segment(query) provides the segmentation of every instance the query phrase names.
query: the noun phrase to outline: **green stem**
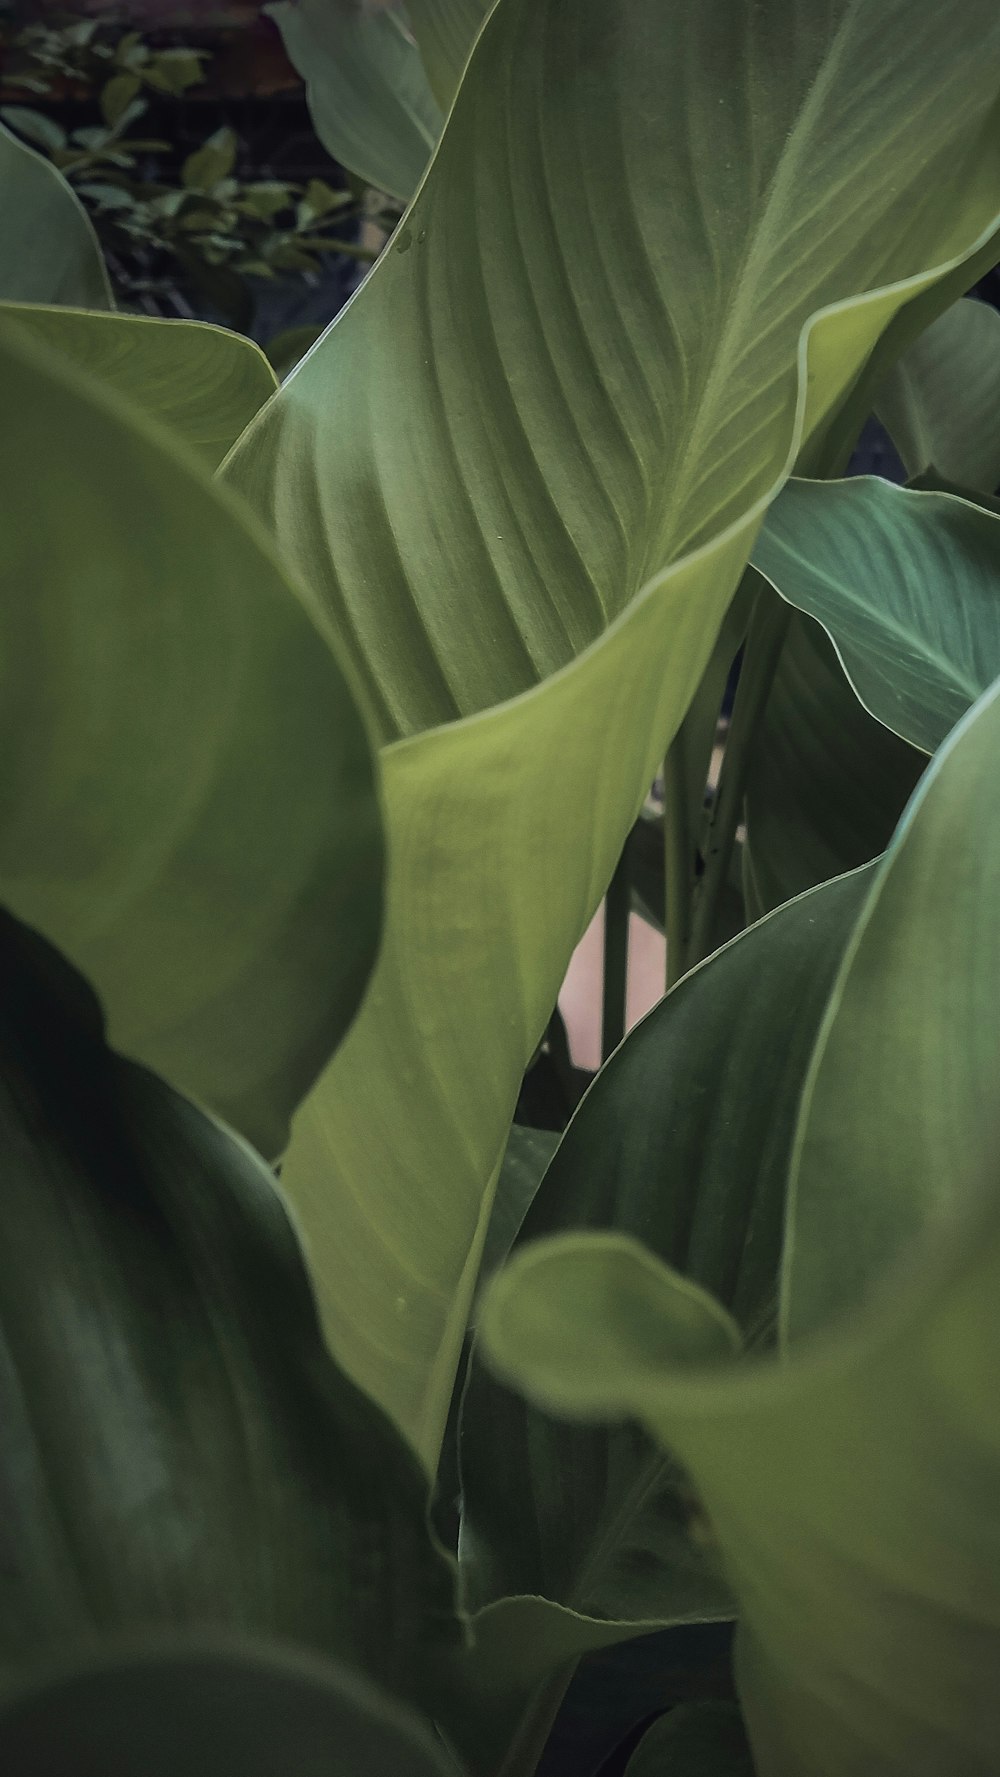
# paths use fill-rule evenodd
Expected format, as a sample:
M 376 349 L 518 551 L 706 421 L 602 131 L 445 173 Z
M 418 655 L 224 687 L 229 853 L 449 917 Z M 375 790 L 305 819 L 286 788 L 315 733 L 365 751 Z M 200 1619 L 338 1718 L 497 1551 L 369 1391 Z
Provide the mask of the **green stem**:
M 664 760 L 664 863 L 665 881 L 666 989 L 670 989 L 686 970 L 691 934 L 690 925 L 693 876 L 693 838 L 688 817 L 686 774 L 684 768 L 684 730 L 682 724 Z
M 711 952 L 721 896 L 727 881 L 737 827 L 740 822 L 752 744 L 773 680 L 790 619 L 790 610 L 769 585 L 762 583 L 754 606 L 718 786 L 705 824 L 704 871 L 695 895 L 688 962 L 692 967 Z
M 559 1670 L 537 1690 L 532 1701 L 521 1720 L 517 1733 L 508 1748 L 502 1763 L 496 1773 L 496 1777 L 534 1777 L 539 1763 L 570 1682 L 575 1672 L 578 1662 L 574 1660 Z
M 628 845 L 625 846 L 606 894 L 605 913 L 601 1057 L 603 1063 L 623 1039 L 625 1033 L 629 921 L 631 910 L 631 872 Z

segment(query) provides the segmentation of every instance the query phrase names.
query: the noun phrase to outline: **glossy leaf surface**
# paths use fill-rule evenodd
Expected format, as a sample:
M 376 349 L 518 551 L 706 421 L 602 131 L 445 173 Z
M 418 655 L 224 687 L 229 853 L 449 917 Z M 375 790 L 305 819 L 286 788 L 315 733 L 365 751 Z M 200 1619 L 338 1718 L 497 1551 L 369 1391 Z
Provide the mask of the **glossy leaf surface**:
M 739 1680 L 759 1777 L 846 1777 L 862 1770 L 874 1777 L 987 1777 L 994 1767 L 1000 1712 L 994 1675 L 1000 1651 L 1000 1427 L 996 1391 L 1000 1213 L 996 1199 L 995 1010 L 1000 983 L 996 756 L 1000 740 L 1000 691 L 993 687 L 936 757 L 873 882 L 819 1036 L 803 1097 L 783 1265 L 783 1362 L 692 1362 L 684 1312 L 693 1286 L 621 1237 L 580 1235 L 534 1245 L 502 1275 L 484 1309 L 483 1332 L 497 1360 L 552 1408 L 587 1417 L 635 1413 L 689 1465 L 741 1603 Z
M 393 1414 L 434 1467 L 517 1085 L 551 1011 L 571 952 L 599 901 L 657 766 L 698 685 L 763 510 L 804 439 L 815 440 L 850 389 L 882 329 L 993 225 L 1000 170 L 979 139 L 996 90 L 985 42 L 1000 38 L 1000 15 L 984 0 L 956 19 L 912 0 L 815 6 L 789 0 L 718 10 L 650 0 L 501 0 L 478 40 L 435 159 L 406 221 L 364 288 L 235 449 L 226 473 L 268 520 L 352 654 L 387 742 L 384 783 L 394 863 L 385 941 L 365 1011 L 299 1120 L 284 1178 L 307 1233 L 333 1350 Z
M 924 755 L 902 741 L 868 714 L 849 684 L 828 637 L 813 619 L 793 613 L 768 701 L 753 738 L 747 776 L 745 805 L 747 832 L 743 863 L 748 918 L 755 918 L 808 889 L 874 859 L 883 851 L 927 761 Z
M 986 302 L 962 299 L 944 311 L 902 356 L 878 391 L 877 410 L 911 478 L 933 466 L 939 474 L 982 492 L 994 492 L 1000 480 L 1000 314 Z
M 44 349 L 64 355 L 73 364 L 165 426 L 194 448 L 202 462 L 214 470 L 261 406 L 277 388 L 277 380 L 262 352 L 247 338 L 222 328 L 201 323 L 42 306 L 0 306 L 0 321 L 11 321 Z
M 405 200 L 413 194 L 440 134 L 442 113 L 430 87 L 419 51 L 398 6 L 371 8 L 351 0 L 278 0 L 264 9 L 280 28 L 289 57 L 305 81 L 310 112 L 318 136 L 334 159 L 379 190 Z
M 427 1537 L 423 1475 L 398 1433 L 336 1369 L 323 1347 L 305 1269 L 272 1175 L 253 1152 L 151 1074 L 117 1057 L 104 1043 L 98 1006 L 83 982 L 42 940 L 3 914 L 0 930 L 4 983 L 0 1083 L 3 1243 L 0 1264 L 0 1389 L 3 1399 L 0 1650 L 7 1671 L 71 1655 L 110 1635 L 152 1629 L 213 1628 L 281 1638 L 341 1657 L 404 1691 L 418 1690 L 428 1662 L 449 1645 L 451 1574 Z
M 754 561 L 786 600 L 822 623 L 832 638 L 857 695 L 876 718 L 907 742 L 930 754 L 1000 672 L 1000 518 L 946 494 L 911 492 L 873 476 L 832 483 L 791 481 L 771 508 L 754 550 Z
M 62 176 L 47 158 L 25 145 L 0 123 L 0 297 L 3 301 L 78 305 L 94 309 L 114 308 L 109 280 L 96 235 L 81 202 Z
M 0 477 L 16 521 L 0 535 L 0 724 L 4 771 L 0 802 L 0 900 L 59 946 L 93 982 L 107 1010 L 111 1040 L 226 1117 L 271 1155 L 284 1146 L 289 1115 L 344 1031 L 358 1004 L 376 947 L 380 912 L 381 836 L 369 742 L 348 682 L 269 547 L 234 503 L 137 417 L 100 396 L 60 358 L 40 353 L 12 328 L 0 348 L 6 420 L 0 436 Z
M 426 1777 L 454 1777 L 454 1767 L 446 1764 L 427 1724 L 346 1670 L 278 1647 L 203 1638 L 127 1648 L 23 1689 L 0 1704 L 0 1762 L 7 1777 L 166 1777 L 282 1777 Z

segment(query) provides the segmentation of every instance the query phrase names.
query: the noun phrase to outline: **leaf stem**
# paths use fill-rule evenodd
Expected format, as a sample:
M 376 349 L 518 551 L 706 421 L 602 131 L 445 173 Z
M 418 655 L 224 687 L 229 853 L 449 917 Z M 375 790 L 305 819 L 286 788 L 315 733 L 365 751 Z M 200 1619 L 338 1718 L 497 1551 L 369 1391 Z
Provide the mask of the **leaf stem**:
M 629 921 L 631 910 L 631 864 L 628 844 L 626 844 L 607 891 L 605 906 L 601 1058 L 603 1063 L 623 1039 L 625 1034 Z
M 790 619 L 790 609 L 763 579 L 754 604 L 717 790 L 706 819 L 703 850 L 704 871 L 695 892 L 687 963 L 692 967 L 711 952 L 721 896 L 727 880 L 736 833 L 741 818 L 751 746 L 771 688 Z
M 663 767 L 664 789 L 664 844 L 666 967 L 665 987 L 669 990 L 686 970 L 691 934 L 691 901 L 694 877 L 693 866 L 694 843 L 688 816 L 686 775 L 684 769 L 684 729 L 682 724 L 666 755 Z

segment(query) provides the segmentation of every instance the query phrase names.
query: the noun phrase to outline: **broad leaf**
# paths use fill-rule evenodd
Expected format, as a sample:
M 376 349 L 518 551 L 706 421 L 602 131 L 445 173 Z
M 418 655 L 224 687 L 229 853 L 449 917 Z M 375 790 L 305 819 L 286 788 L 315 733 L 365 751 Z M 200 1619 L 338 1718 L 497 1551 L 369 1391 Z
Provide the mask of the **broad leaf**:
M 1000 476 L 1000 314 L 987 303 L 963 299 L 944 311 L 901 357 L 879 389 L 876 407 L 910 476 L 916 476 L 932 466 L 943 476 L 986 493 L 996 490 Z
M 820 10 L 805 0 L 741 0 L 725 10 L 652 0 L 501 0 L 478 40 L 432 167 L 403 226 L 363 289 L 235 449 L 226 473 L 267 519 L 351 652 L 387 741 L 383 779 L 394 860 L 385 941 L 365 1010 L 299 1120 L 283 1179 L 307 1233 L 332 1348 L 435 1465 L 499 1166 L 521 1075 L 548 1018 L 571 952 L 599 901 L 651 780 L 700 680 L 763 511 L 800 450 L 812 449 L 851 390 L 881 331 L 990 229 L 1000 193 L 1000 136 L 981 137 L 997 89 L 988 45 L 1000 46 L 1000 13 L 983 0 L 946 19 L 930 0 L 839 0 Z
M 0 1018 L 0 1328 L 0 1485 L 5 1507 L 0 1524 L 0 1662 L 7 1671 L 86 1650 L 107 1636 L 151 1629 L 216 1628 L 278 1638 L 332 1654 L 411 1695 L 458 1638 L 451 1609 L 451 1572 L 427 1536 L 423 1474 L 397 1431 L 338 1371 L 325 1352 L 303 1263 L 272 1175 L 251 1150 L 145 1070 L 119 1059 L 104 1043 L 98 1006 L 83 982 L 41 939 L 3 914 L 0 933 L 4 993 Z
M 276 1646 L 201 1636 L 190 1640 L 133 1642 L 73 1668 L 37 1679 L 0 1703 L 0 1766 L 8 1777 L 203 1777 L 384 1777 L 454 1777 L 427 1723 L 348 1670 Z
M 94 309 L 114 308 L 109 280 L 97 238 L 80 200 L 49 160 L 24 144 L 0 123 L 0 300 L 19 302 L 74 304 Z
M 738 1708 L 730 1703 L 707 1701 L 680 1705 L 662 1717 L 647 1731 L 627 1765 L 625 1777 L 755 1777 L 754 1767 Z
M 431 86 L 444 112 L 450 108 L 478 33 L 495 0 L 408 0 L 407 16 L 418 43 Z
M 833 483 L 790 482 L 771 508 L 754 550 L 754 562 L 786 600 L 822 623 L 832 638 L 854 689 L 868 710 L 895 734 L 930 754 L 1000 672 L 1000 518 L 946 494 L 913 492 L 872 477 Z
M 105 1002 L 112 1042 L 215 1109 L 272 1155 L 283 1146 L 290 1112 L 334 1047 L 358 1006 L 378 937 L 381 870 L 380 825 L 367 735 L 348 682 L 267 544 L 230 499 L 160 437 L 97 392 L 60 357 L 43 355 L 12 328 L 0 351 L 5 420 L 0 437 L 0 479 L 14 522 L 0 532 L 0 748 L 4 761 L 0 808 L 0 900 L 57 944 L 92 981 Z
M 828 996 L 869 885 L 867 870 L 824 886 L 777 913 L 685 977 L 630 1035 L 598 1076 L 569 1127 L 524 1220 L 515 1249 L 568 1229 L 612 1229 L 644 1239 L 665 1260 L 724 1303 L 753 1344 L 773 1343 L 788 1165 L 805 1071 Z M 557 1422 L 502 1385 L 477 1360 L 465 1393 L 462 1418 L 463 1521 L 461 1567 L 467 1604 L 483 1613 L 473 1624 L 490 1648 L 494 1669 L 541 1676 L 554 1639 L 575 1652 L 607 1642 L 662 1624 L 729 1616 L 733 1605 L 682 1472 L 639 1427 L 585 1428 Z
M 744 880 L 748 917 L 754 918 L 814 886 L 872 860 L 883 851 L 927 760 L 870 716 L 853 691 L 825 634 L 812 619 L 794 614 L 790 624 L 766 707 L 753 739 L 746 784 L 747 841 L 744 850 Z
M 702 1351 L 691 1364 L 691 1284 L 621 1237 L 581 1235 L 534 1245 L 502 1275 L 486 1305 L 483 1333 L 497 1360 L 553 1409 L 589 1417 L 634 1413 L 689 1466 L 741 1603 L 739 1681 L 759 1776 L 986 1777 L 995 1769 L 1000 1713 L 995 1671 L 1000 1653 L 1000 1414 L 995 1383 L 999 1359 L 1000 1211 L 996 1189 L 996 1008 L 1000 987 L 1000 833 L 996 763 L 1000 739 L 1000 687 L 993 687 L 936 757 L 874 881 L 828 1007 L 803 1096 L 784 1259 L 783 1362 L 732 1365 L 710 1339 L 723 1309 L 698 1302 Z
M 443 115 L 430 87 L 420 53 L 397 6 L 372 8 L 355 0 L 278 0 L 264 8 L 280 28 L 288 55 L 306 83 L 308 103 L 316 132 L 332 157 L 374 187 L 406 200 L 415 190 L 440 134 Z
M 138 406 L 191 445 L 210 469 L 216 468 L 250 420 L 277 387 L 277 380 L 261 350 L 244 336 L 204 323 L 89 312 L 63 307 L 0 305 L 0 320 L 13 322 L 43 347 L 65 355 L 76 366 Z

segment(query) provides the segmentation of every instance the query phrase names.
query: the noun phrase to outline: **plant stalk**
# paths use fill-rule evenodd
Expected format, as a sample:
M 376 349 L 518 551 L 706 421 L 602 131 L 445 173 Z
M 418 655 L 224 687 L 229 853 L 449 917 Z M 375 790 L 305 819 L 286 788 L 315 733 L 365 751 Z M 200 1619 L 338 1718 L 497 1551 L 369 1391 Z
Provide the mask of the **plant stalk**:
M 616 867 L 607 892 L 605 903 L 601 1058 L 603 1064 L 625 1036 L 629 922 L 631 910 L 631 870 L 628 843 Z
M 720 900 L 727 881 L 737 828 L 740 822 L 751 750 L 757 727 L 767 701 L 790 619 L 790 609 L 767 583 L 762 583 L 754 606 L 716 793 L 706 820 L 703 851 L 704 871 L 695 892 L 687 963 L 690 968 L 705 958 L 712 951 Z
M 691 908 L 694 844 L 689 821 L 682 724 L 664 759 L 664 848 L 666 967 L 665 986 L 668 991 L 686 970 L 691 936 Z
M 554 1723 L 578 1664 L 578 1660 L 572 1660 L 538 1688 L 521 1721 L 518 1730 L 496 1772 L 496 1777 L 534 1777 Z

